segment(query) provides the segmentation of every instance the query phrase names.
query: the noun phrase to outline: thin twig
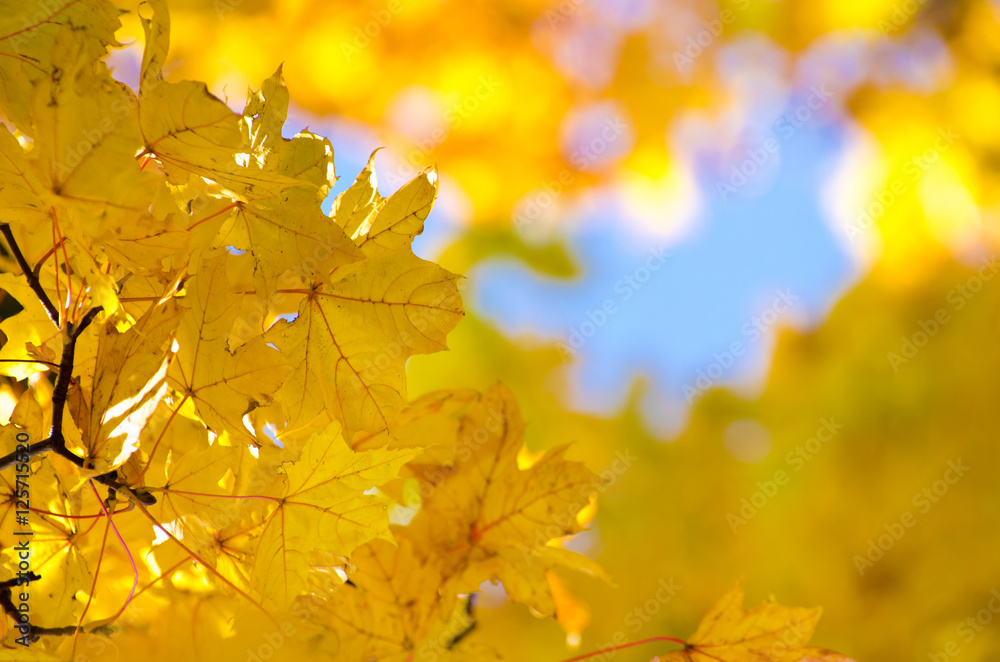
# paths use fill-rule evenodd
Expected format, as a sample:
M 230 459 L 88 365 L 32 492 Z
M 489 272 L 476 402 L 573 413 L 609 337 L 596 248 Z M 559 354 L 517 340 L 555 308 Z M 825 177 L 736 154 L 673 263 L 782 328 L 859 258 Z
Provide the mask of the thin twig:
M 659 636 L 631 642 L 581 655 L 564 660 L 563 662 L 577 662 L 600 655 L 604 655 L 633 647 L 656 642 L 668 642 L 684 646 L 684 652 L 694 647 L 681 639 L 663 636 Z
M 55 445 L 52 436 L 42 441 L 29 445 L 27 453 L 30 458 L 40 454 L 53 450 Z M 23 452 L 14 451 L 0 458 L 0 471 L 12 466 L 18 462 L 18 457 L 23 458 Z
M 56 327 L 60 327 L 59 313 L 42 286 L 36 272 L 31 268 L 17 243 L 9 224 L 0 223 L 0 231 L 3 235 L 14 257 L 21 269 L 31 288 L 35 293 Z
M 58 364 L 51 362 L 42 360 L 24 359 L 0 359 L 0 363 L 35 363 L 45 365 L 56 368 L 59 368 Z
M 0 458 L 0 471 L 36 455 L 52 451 L 83 469 L 87 469 L 88 462 L 68 449 L 63 432 L 63 421 L 74 369 L 76 342 L 101 311 L 102 307 L 95 307 L 87 312 L 76 324 L 68 323 L 63 336 L 63 349 L 52 397 L 52 427 L 48 438 Z M 0 224 L 0 229 L 30 286 L 56 326 L 61 329 L 60 315 L 42 287 L 38 275 L 38 269 L 32 270 L 20 249 L 8 224 Z M 156 500 L 145 488 L 139 488 L 134 492 L 119 482 L 115 470 L 90 478 L 108 487 L 111 502 L 119 491 L 128 496 L 131 504 L 155 505 Z M 20 623 L 18 610 L 14 604 L 12 596 L 12 587 L 41 579 L 36 573 L 28 573 L 20 577 L 0 583 L 0 607 L 16 624 Z M 75 626 L 55 627 L 30 626 L 23 636 L 30 643 L 37 641 L 43 635 L 76 635 L 83 630 L 82 622 Z M 101 505 L 110 527 L 114 524 L 108 510 Z M 129 598 L 133 597 L 137 578 L 137 574 Z M 121 543 L 125 544 L 116 527 L 115 531 Z M 81 292 L 76 298 L 82 302 L 82 283 Z M 67 309 L 67 318 L 72 317 Z
M 25 573 L 21 578 L 15 577 L 0 583 L 0 606 L 3 610 L 14 622 L 16 626 L 21 624 L 19 618 L 20 614 L 13 602 L 12 591 L 14 587 L 40 580 L 41 576 L 33 572 Z M 62 636 L 74 634 L 77 630 L 77 626 L 49 627 L 32 625 L 25 636 L 28 643 L 34 643 L 43 635 L 58 635 Z
M 49 437 L 58 442 L 55 451 L 82 467 L 82 459 L 69 451 L 65 446 L 62 428 L 65 406 L 68 396 L 74 366 L 76 343 L 80 335 L 92 322 L 101 309 L 97 307 L 90 310 L 78 324 L 67 329 L 57 378 L 52 397 L 52 429 Z
M 74 364 L 76 343 L 81 334 L 93 321 L 102 309 L 98 307 L 90 310 L 77 324 L 70 327 L 64 339 L 64 345 L 57 378 L 52 397 L 52 425 L 49 438 L 28 447 L 29 458 L 51 450 L 83 469 L 87 469 L 85 460 L 71 451 L 66 446 L 62 428 Z M 119 481 L 115 471 L 102 474 L 95 475 L 91 479 L 104 485 L 112 490 L 121 491 L 133 496 L 140 502 L 146 505 L 156 504 L 156 498 L 141 488 L 135 492 L 125 489 Z M 0 471 L 17 463 L 24 456 L 15 451 L 0 459 Z

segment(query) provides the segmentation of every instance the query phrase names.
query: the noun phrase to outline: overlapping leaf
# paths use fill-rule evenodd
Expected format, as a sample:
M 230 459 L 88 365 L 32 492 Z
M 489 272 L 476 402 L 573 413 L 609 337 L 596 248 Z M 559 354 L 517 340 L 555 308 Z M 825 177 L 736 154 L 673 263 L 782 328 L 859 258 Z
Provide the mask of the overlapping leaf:
M 426 171 L 404 185 L 387 200 L 378 193 L 373 152 L 364 170 L 357 177 L 355 183 L 335 200 L 330 215 L 350 238 L 368 255 L 372 255 L 411 245 L 414 237 L 422 232 L 423 224 L 429 213 L 437 196 L 437 174 L 432 170 Z
M 238 206 L 220 232 L 224 244 L 253 253 L 257 260 L 256 283 L 261 299 L 266 300 L 277 286 L 279 276 L 290 270 L 296 275 L 309 281 L 324 280 L 333 268 L 360 258 L 361 254 L 347 238 L 341 229 L 322 213 L 321 203 L 336 180 L 332 147 L 327 139 L 305 131 L 290 139 L 282 138 L 282 129 L 287 115 L 288 95 L 279 70 L 256 91 L 251 91 L 244 112 L 244 139 L 248 147 L 247 168 L 294 180 L 298 186 L 285 189 L 276 197 L 252 196 L 252 200 Z
M 269 599 L 282 606 L 288 606 L 307 586 L 311 555 L 315 550 L 337 555 L 346 555 L 365 542 L 377 537 L 388 537 L 388 499 L 367 493 L 372 488 L 387 482 L 397 475 L 401 466 L 416 454 L 415 450 L 355 452 L 345 443 L 338 423 L 333 423 L 308 441 L 298 461 L 281 466 L 285 481 L 285 491 L 263 528 L 253 564 L 252 576 L 255 587 Z
M 454 443 L 455 464 L 435 470 L 424 466 L 419 476 L 425 483 L 420 493 L 429 494 L 409 528 L 409 535 L 445 558 L 444 574 L 461 589 L 474 590 L 484 579 L 501 579 L 510 596 L 531 606 L 541 613 L 552 613 L 554 608 L 545 573 L 554 566 L 566 566 L 603 578 L 603 571 L 585 556 L 548 546 L 549 542 L 581 530 L 576 517 L 601 481 L 581 463 L 565 460 L 565 447 L 546 453 L 537 463 L 525 470 L 518 468 L 517 457 L 522 445 L 523 425 L 514 397 L 499 384 L 483 394 L 481 400 L 462 416 Z
M 170 383 L 175 390 L 194 401 L 199 415 L 206 424 L 218 433 L 225 431 L 249 443 L 258 443 L 255 436 L 244 424 L 243 417 L 259 405 L 267 403 L 288 372 L 286 361 L 280 352 L 268 346 L 261 336 L 255 336 L 231 352 L 228 342 L 237 317 L 240 297 L 230 286 L 226 273 L 226 264 L 230 257 L 224 253 L 216 253 L 205 260 L 199 273 L 192 278 L 185 301 L 187 310 L 177 334 L 179 350 L 169 373 Z
M 92 64 L 103 56 L 108 46 L 117 43 L 113 35 L 119 26 L 118 11 L 112 4 L 101 0 L 59 0 L 55 2 L 4 0 L 0 3 L 0 109 L 25 133 L 32 134 L 33 118 L 29 106 L 33 84 L 51 73 L 54 54 L 54 42 L 65 25 L 72 26 L 75 42 L 79 45 L 83 61 Z
M 32 362 L 38 360 L 57 362 L 62 349 L 61 334 L 33 292 L 24 281 L 22 276 L 5 273 L 0 275 L 0 288 L 19 302 L 24 308 L 21 312 L 0 322 L 0 330 L 6 337 L 6 342 L 0 349 L 0 359 L 4 360 L 0 365 L 0 373 L 21 379 L 45 369 L 44 364 Z
M 169 17 L 164 0 L 146 0 L 153 16 L 142 19 L 147 41 L 143 57 L 139 98 L 139 118 L 143 144 L 147 152 L 155 156 L 163 165 L 172 183 L 183 183 L 189 172 L 219 183 L 241 199 L 274 197 L 290 186 L 302 185 L 294 177 L 250 166 L 250 146 L 243 133 L 243 117 L 229 109 L 224 102 L 210 93 L 205 84 L 192 81 L 174 83 L 164 80 L 162 73 L 169 47 Z
M 671 652 L 659 657 L 665 662 L 804 662 L 853 662 L 846 657 L 823 649 L 806 647 L 819 619 L 821 610 L 817 608 L 788 608 L 773 602 L 765 602 L 749 610 L 742 609 L 744 593 L 740 582 L 730 592 L 723 596 L 701 622 L 697 630 L 688 640 L 684 650 Z
M 153 412 L 166 393 L 166 374 L 173 356 L 170 345 L 184 311 L 172 298 L 151 307 L 128 331 L 122 332 L 109 325 L 102 328 L 99 336 L 95 371 L 90 393 L 76 410 L 76 422 L 82 431 L 86 458 L 99 473 L 111 471 L 121 466 L 138 447 L 141 432 Z
M 35 129 L 33 147 L 29 155 L 50 195 L 58 196 L 59 203 L 79 210 L 81 229 L 89 239 L 99 243 L 110 233 L 145 211 L 156 184 L 156 178 L 142 171 L 134 156 L 140 139 L 134 96 L 129 89 L 112 79 L 104 63 L 96 67 L 72 28 L 68 26 L 59 32 L 53 45 L 51 68 L 35 85 L 32 94 L 32 106 Z
M 434 264 L 415 257 L 407 248 L 372 256 L 336 270 L 328 283 L 313 284 L 306 292 L 294 322 L 281 321 L 268 331 L 264 338 L 281 349 L 295 368 L 277 396 L 284 408 L 287 430 L 303 429 L 318 417 L 331 415 L 343 423 L 348 440 L 356 433 L 382 430 L 389 426 L 405 405 L 405 362 L 411 355 L 444 350 L 446 335 L 463 316 L 455 275 Z
M 340 643 L 339 654 L 350 659 L 404 660 L 409 659 L 436 659 L 452 661 L 497 659 L 490 649 L 470 643 L 464 638 L 475 625 L 468 601 L 439 593 L 442 576 L 439 559 L 434 556 L 422 557 L 409 540 L 402 538 L 397 546 L 383 540 L 374 540 L 356 550 L 352 557 L 353 570 L 349 574 L 350 582 L 337 589 L 319 611 L 318 618 L 335 633 Z
M 34 462 L 30 475 L 21 474 L 20 481 L 12 476 L 0 478 L 0 495 L 2 499 L 3 567 L 13 576 L 21 560 L 17 546 L 28 542 L 31 570 L 41 576 L 41 580 L 31 583 L 29 591 L 32 595 L 31 606 L 38 610 L 32 621 L 37 625 L 59 627 L 79 616 L 81 605 L 76 598 L 77 591 L 89 590 L 92 571 L 86 560 L 79 538 L 85 526 L 79 518 L 81 499 L 48 459 Z M 30 527 L 14 521 L 16 511 L 26 512 L 23 506 L 27 503 L 35 512 L 28 511 Z M 13 532 L 31 530 L 31 535 L 18 535 Z M 19 506 L 16 499 L 22 500 Z

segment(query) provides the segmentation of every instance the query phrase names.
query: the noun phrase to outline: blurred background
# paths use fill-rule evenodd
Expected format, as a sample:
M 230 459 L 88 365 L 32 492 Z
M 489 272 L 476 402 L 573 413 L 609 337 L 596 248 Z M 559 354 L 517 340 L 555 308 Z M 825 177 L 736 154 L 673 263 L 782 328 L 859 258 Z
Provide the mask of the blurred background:
M 566 544 L 601 561 L 618 585 L 559 575 L 560 627 L 507 603 L 501 586 L 483 586 L 480 634 L 511 659 L 551 660 L 653 635 L 688 636 L 711 605 L 743 575 L 751 605 L 771 595 L 786 605 L 822 605 L 825 612 L 814 641 L 862 660 L 997 660 L 1000 640 L 1000 453 L 1000 284 L 997 252 L 1000 204 L 1000 3 L 981 0 L 469 0 L 173 0 L 172 77 L 208 80 L 211 90 L 241 110 L 247 93 L 282 65 L 294 105 L 288 135 L 305 126 L 330 137 L 337 151 L 338 192 L 350 184 L 373 150 L 383 195 L 430 166 L 438 167 L 440 198 L 414 250 L 462 275 L 468 317 L 450 337 L 451 352 L 410 360 L 410 394 L 503 381 L 514 390 L 530 423 L 527 442 L 530 453 L 573 441 L 573 455 L 608 478 L 585 533 Z M 118 79 L 136 81 L 142 30 L 130 14 L 120 39 L 133 45 L 112 56 Z M 614 654 L 622 662 L 651 658 L 644 648 Z

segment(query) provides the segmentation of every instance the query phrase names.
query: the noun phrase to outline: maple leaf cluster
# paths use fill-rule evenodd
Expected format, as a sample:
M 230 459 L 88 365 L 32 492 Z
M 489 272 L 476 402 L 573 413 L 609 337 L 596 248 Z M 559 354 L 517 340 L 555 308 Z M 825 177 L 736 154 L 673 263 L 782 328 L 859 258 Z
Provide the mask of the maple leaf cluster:
M 410 248 L 437 196 L 436 174 L 425 171 L 387 199 L 378 194 L 373 161 L 325 214 L 320 207 L 336 181 L 330 141 L 307 131 L 282 137 L 289 99 L 280 70 L 249 95 L 244 111 L 237 114 L 199 82 L 167 82 L 161 74 L 170 39 L 165 3 L 154 0 L 140 8 L 147 37 L 137 92 L 115 81 L 103 60 L 117 27 L 117 11 L 96 0 L 56 6 L 4 6 L 1 106 L 14 129 L 0 129 L 0 208 L 14 266 L 1 276 L 3 289 L 23 310 L 4 319 L 3 371 L 17 387 L 17 401 L 3 435 L 12 450 L 18 432 L 32 439 L 30 518 L 35 530 L 32 600 L 37 636 L 68 627 L 101 636 L 140 595 L 215 590 L 257 606 L 269 619 L 307 596 L 324 595 L 311 623 L 339 649 L 367 657 L 393 651 L 406 654 L 435 631 L 454 633 L 434 640 L 450 649 L 469 617 L 468 594 L 492 578 L 541 613 L 554 612 L 545 572 L 557 563 L 597 571 L 590 561 L 544 543 L 578 530 L 575 519 L 599 481 L 593 473 L 555 452 L 525 472 L 516 466 L 523 433 L 508 392 L 436 394 L 407 407 L 404 366 L 408 356 L 445 349 L 445 336 L 464 315 L 454 274 L 415 256 Z M 390 532 L 393 483 L 415 489 L 422 506 L 409 526 Z M 16 484 L 5 479 L 4 554 L 16 548 Z M 549 513 L 565 514 L 572 523 L 547 535 Z M 409 598 L 388 610 L 383 593 L 399 590 Z M 375 585 L 375 568 L 399 567 Z M 132 569 L 122 581 L 115 574 L 126 562 Z M 111 491 L 105 500 L 94 486 L 95 481 Z
M 309 131 L 282 137 L 290 97 L 278 69 L 237 113 L 196 81 L 168 82 L 162 73 L 169 46 L 169 19 L 164 0 L 150 0 L 139 7 L 146 37 L 138 91 L 114 80 L 104 60 L 119 24 L 117 9 L 102 0 L 20 3 L 0 3 L 0 158 L 0 224 L 7 251 L 0 283 L 6 300 L 0 368 L 12 407 L 2 435 L 0 543 L 4 560 L 0 633 L 12 659 L 99 659 L 179 656 L 183 659 L 488 659 L 496 654 L 467 637 L 475 623 L 474 595 L 485 581 L 501 582 L 509 597 L 545 617 L 558 611 L 552 568 L 563 567 L 604 578 L 594 561 L 559 546 L 560 539 L 581 531 L 580 518 L 601 480 L 561 447 L 522 467 L 523 422 L 508 389 L 438 392 L 407 402 L 404 364 L 413 355 L 443 350 L 447 334 L 464 315 L 455 276 L 410 250 L 437 195 L 436 173 L 425 171 L 386 199 L 378 194 L 373 159 L 325 214 L 321 206 L 336 181 L 331 143 Z M 30 572 L 17 574 L 25 531 L 30 531 Z M 680 656 L 719 642 L 700 630 Z M 30 605 L 31 627 L 22 628 L 14 598 Z

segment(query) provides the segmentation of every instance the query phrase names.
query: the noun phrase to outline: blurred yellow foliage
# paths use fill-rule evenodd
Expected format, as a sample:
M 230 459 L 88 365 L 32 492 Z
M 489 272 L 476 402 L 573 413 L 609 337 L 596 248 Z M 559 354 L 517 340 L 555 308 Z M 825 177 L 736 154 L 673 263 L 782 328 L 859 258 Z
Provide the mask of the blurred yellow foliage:
M 1000 390 L 1000 348 L 995 341 L 1000 325 L 1000 258 L 989 255 L 971 268 L 938 258 L 906 289 L 882 266 L 836 307 L 828 321 L 813 333 L 781 335 L 768 384 L 759 399 L 745 400 L 720 389 L 709 393 L 697 404 L 685 432 L 670 444 L 655 440 L 643 429 L 633 408 L 619 419 L 606 420 L 567 411 L 558 396 L 558 353 L 552 349 L 525 352 L 473 321 L 456 329 L 449 352 L 433 362 L 422 357 L 410 364 L 414 392 L 444 383 L 479 386 L 497 375 L 522 397 L 529 448 L 539 448 L 573 440 L 575 456 L 584 458 L 610 483 L 598 496 L 595 532 L 580 539 L 619 585 L 613 588 L 587 580 L 566 582 L 592 608 L 591 625 L 584 631 L 582 650 L 601 648 L 621 632 L 630 640 L 661 634 L 684 636 L 733 581 L 745 573 L 751 600 L 773 592 L 783 604 L 822 604 L 824 611 L 815 639 L 860 660 L 923 659 L 953 642 L 961 651 L 959 662 L 993 660 L 1000 652 L 1000 629 L 980 622 L 1000 582 L 995 556 L 1000 544 L 995 438 L 1000 427 L 995 400 Z M 503 627 L 517 627 L 522 634 L 515 656 L 554 660 L 565 643 L 509 606 L 493 636 L 503 638 Z M 766 429 L 766 458 L 751 464 L 737 459 L 726 445 L 727 429 L 746 420 Z M 648 660 L 641 652 L 623 651 L 615 660 Z M 675 593 L 659 590 L 670 583 L 680 587 Z

